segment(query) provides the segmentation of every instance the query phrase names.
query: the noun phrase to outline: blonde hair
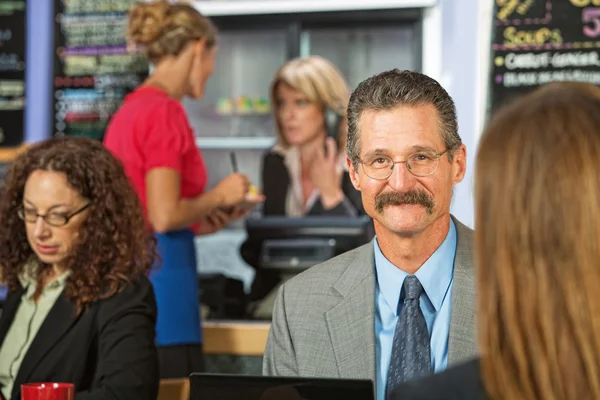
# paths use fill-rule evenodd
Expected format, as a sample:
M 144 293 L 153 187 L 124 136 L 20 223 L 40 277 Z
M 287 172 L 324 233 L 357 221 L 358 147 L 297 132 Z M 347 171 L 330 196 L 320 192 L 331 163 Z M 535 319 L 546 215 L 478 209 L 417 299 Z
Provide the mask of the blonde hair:
M 176 56 L 192 41 L 205 39 L 207 48 L 215 46 L 217 30 L 209 19 L 201 15 L 198 11 L 188 4 L 170 4 L 165 0 L 157 0 L 153 2 L 139 2 L 135 3 L 129 13 L 128 38 L 130 42 L 143 48 L 149 60 L 154 63 L 168 55 Z
M 350 91 L 346 82 L 340 71 L 330 62 L 321 56 L 307 56 L 293 59 L 284 64 L 277 72 L 271 84 L 271 103 L 277 105 L 277 92 L 279 85 L 283 83 L 300 92 L 312 102 L 316 103 L 323 107 L 328 107 L 345 118 Z M 275 114 L 276 132 L 279 143 L 285 147 L 289 146 Z M 339 141 L 340 149 L 344 148 L 348 130 L 341 127 Z
M 482 137 L 477 159 L 476 180 L 476 256 L 478 291 L 478 318 L 482 376 L 485 388 L 491 399 L 600 399 L 600 197 L 600 89 L 588 84 L 562 83 L 545 86 L 511 104 L 496 115 Z

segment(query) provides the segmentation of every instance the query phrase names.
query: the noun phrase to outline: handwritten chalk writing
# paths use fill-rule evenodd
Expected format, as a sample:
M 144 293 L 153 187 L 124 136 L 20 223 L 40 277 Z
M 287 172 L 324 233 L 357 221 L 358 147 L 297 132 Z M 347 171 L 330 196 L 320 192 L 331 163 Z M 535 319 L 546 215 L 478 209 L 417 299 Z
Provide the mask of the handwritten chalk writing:
M 517 9 L 517 13 L 521 15 L 525 15 L 532 5 L 533 5 L 534 1 L 535 0 L 526 0 L 525 2 L 518 5 Z
M 563 40 L 560 29 L 553 29 L 551 30 L 545 27 L 534 31 L 529 31 L 519 30 L 515 27 L 510 26 L 504 30 L 505 46 L 512 46 L 534 45 L 553 44 L 562 44 Z
M 140 84 L 148 72 L 148 63 L 141 51 L 129 50 L 126 35 L 129 10 L 136 0 L 59 0 L 60 6 L 56 20 L 59 30 L 56 55 L 61 68 L 57 69 L 54 80 L 55 94 L 55 133 L 66 135 L 84 135 L 101 139 L 107 121 L 122 103 L 124 96 Z
M 24 0 L 20 0 L 22 1 L 4 1 L 0 2 L 0 15 L 11 15 L 16 11 L 24 11 L 25 9 L 26 1 Z
M 65 115 L 64 120 L 66 122 L 81 121 L 85 121 L 96 120 L 99 118 L 99 114 L 94 112 L 89 112 L 91 113 L 69 113 Z
M 12 53 L 10 54 L 4 53 L 0 53 L 0 71 L 19 71 L 23 70 L 24 64 L 20 59 L 18 55 Z
M 3 41 L 7 41 L 11 40 L 12 36 L 12 31 L 9 29 L 3 29 L 5 30 L 0 29 L 0 42 Z
M 103 75 L 97 76 L 95 82 L 95 88 L 100 89 L 111 87 L 135 88 L 141 84 L 141 79 L 139 75 L 133 74 L 126 74 L 118 76 L 110 75 Z
M 121 55 L 106 55 L 98 57 L 76 56 L 65 57 L 64 71 L 65 75 L 74 76 L 78 75 L 101 74 L 106 74 L 140 72 L 147 72 L 148 66 L 146 59 L 138 55 L 119 54 Z
M 126 44 L 126 35 L 127 19 L 125 14 L 111 14 L 111 15 L 63 17 L 61 26 L 61 30 L 65 37 L 65 46 L 105 45 L 118 44 Z
M 75 15 L 69 14 L 63 14 L 61 18 L 61 26 L 76 24 L 86 24 L 98 22 L 104 23 L 112 21 L 112 22 L 116 23 L 120 21 L 126 23 L 127 19 L 127 13 L 117 12 L 112 13 L 92 14 L 82 14 L 84 15 L 76 14 Z
M 516 73 L 508 72 L 504 74 L 503 82 L 505 87 L 530 86 L 537 85 L 537 74 L 532 72 L 530 73 Z
M 25 99 L 23 98 L 16 98 L 12 99 L 0 99 L 0 110 L 20 110 L 24 108 L 25 103 Z
M 96 100 L 86 100 L 62 101 L 67 105 L 66 109 L 72 113 L 91 112 L 98 112 L 102 111 L 109 112 L 113 112 L 117 110 L 121 101 L 94 99 Z
M 551 57 L 551 53 L 549 52 L 540 54 L 528 53 L 521 54 L 513 53 L 508 53 L 505 57 L 504 61 L 506 68 L 510 70 L 517 69 L 535 69 L 548 67 L 550 63 Z
M 553 82 L 583 82 L 597 85 L 600 84 L 600 71 L 588 71 L 576 69 L 576 70 L 547 71 L 535 72 L 508 72 L 504 74 L 501 85 L 505 87 L 525 87 L 541 85 Z
M 65 0 L 64 2 L 65 12 L 70 13 L 86 13 L 99 12 L 122 11 L 127 11 L 131 8 L 132 0 L 121 0 L 105 1 L 93 0 L 89 1 L 73 0 Z
M 523 69 L 541 69 L 551 67 L 556 68 L 581 67 L 600 66 L 600 55 L 597 50 L 587 52 L 574 52 L 564 53 L 558 52 L 554 53 L 550 52 L 541 53 L 537 54 L 533 53 L 508 53 L 504 59 L 504 64 L 508 70 Z
M 596 51 L 592 51 L 590 52 L 560 53 L 555 53 L 552 57 L 552 65 L 554 68 L 577 67 L 596 66 L 600 66 L 600 54 Z
M 570 0 L 571 4 L 577 7 L 586 7 L 590 5 L 599 6 L 600 6 L 600 0 Z
M 593 38 L 600 36 L 600 8 L 585 8 L 582 12 L 583 33 L 588 37 Z
M 148 72 L 148 64 L 145 58 L 138 55 L 107 55 L 100 57 L 100 66 L 97 73 L 106 74 L 114 73 L 135 72 Z
M 0 95 L 5 97 L 10 96 L 22 96 L 24 93 L 24 89 L 25 89 L 23 80 L 0 80 Z
M 106 127 L 106 121 L 88 121 L 86 122 L 75 122 L 71 125 L 70 126 L 71 129 L 87 130 L 102 129 Z
M 508 0 L 507 2 L 503 2 L 502 7 L 498 13 L 497 15 L 498 19 L 504 20 L 510 16 L 515 10 L 516 8 L 519 4 L 519 0 Z
M 106 54 L 128 54 L 128 49 L 124 44 L 119 46 L 99 46 L 80 48 L 64 48 L 64 55 L 86 55 L 88 56 Z
M 515 15 L 516 18 L 512 19 L 495 19 L 494 24 L 497 26 L 507 26 L 512 25 L 516 26 L 525 25 L 548 25 L 552 20 L 552 0 L 545 0 L 545 16 L 529 16 L 525 15 L 530 11 L 530 8 L 537 2 L 533 0 L 521 0 L 525 2 L 519 4 L 516 10 L 519 15 Z M 499 8 L 507 5 L 507 0 L 497 0 L 496 2 Z
M 78 90 L 66 89 L 60 93 L 59 99 L 65 102 L 82 100 L 80 101 L 94 101 L 104 99 L 119 99 L 126 94 L 124 90 L 112 89 L 108 91 L 97 90 L 93 89 L 82 89 Z
M 95 72 L 97 65 L 97 61 L 96 57 L 75 56 L 65 57 L 64 72 L 67 75 L 82 75 L 89 74 Z
M 73 87 L 75 84 L 75 78 L 68 76 L 63 77 L 59 76 L 54 78 L 54 86 L 57 88 L 64 88 Z M 88 76 L 78 76 L 79 81 L 79 85 L 83 87 L 93 87 L 95 82 L 94 77 Z
M 93 89 L 79 89 L 75 90 L 71 89 L 66 89 L 62 91 L 62 98 L 72 100 L 93 100 L 97 99 L 101 97 L 102 93 L 97 91 Z

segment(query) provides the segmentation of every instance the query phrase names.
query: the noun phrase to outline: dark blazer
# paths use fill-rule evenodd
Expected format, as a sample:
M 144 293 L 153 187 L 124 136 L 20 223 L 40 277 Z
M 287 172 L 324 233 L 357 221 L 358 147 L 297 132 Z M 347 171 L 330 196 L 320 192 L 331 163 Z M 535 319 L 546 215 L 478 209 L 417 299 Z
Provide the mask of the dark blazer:
M 286 200 L 291 180 L 282 155 L 274 152 L 269 152 L 264 157 L 262 175 L 263 193 L 266 197 L 263 210 L 263 215 L 276 216 L 285 216 L 285 210 Z M 354 187 L 347 172 L 345 172 L 342 178 L 342 190 L 346 198 L 355 209 L 358 215 L 364 215 L 365 213 L 362 204 L 361 194 Z M 346 208 L 342 203 L 331 209 L 325 211 L 319 199 L 317 200 L 307 215 L 317 215 L 340 216 L 349 215 Z
M 59 297 L 45 319 L 22 362 L 14 383 L 11 400 L 21 399 L 20 385 L 29 382 L 67 382 L 75 384 L 76 400 L 157 400 L 159 377 L 157 351 L 154 343 L 157 312 L 154 295 L 150 282 L 145 276 L 129 285 L 119 293 L 108 299 L 98 301 L 75 318 L 75 306 L 64 294 Z M 15 316 L 25 290 L 21 288 L 8 294 L 0 321 L 0 345 L 2 344 Z
M 434 375 L 417 380 L 405 383 L 397 388 L 394 398 L 398 400 L 483 400 L 487 399 L 480 376 L 480 365 L 478 360 L 473 360 L 466 363 L 453 367 Z

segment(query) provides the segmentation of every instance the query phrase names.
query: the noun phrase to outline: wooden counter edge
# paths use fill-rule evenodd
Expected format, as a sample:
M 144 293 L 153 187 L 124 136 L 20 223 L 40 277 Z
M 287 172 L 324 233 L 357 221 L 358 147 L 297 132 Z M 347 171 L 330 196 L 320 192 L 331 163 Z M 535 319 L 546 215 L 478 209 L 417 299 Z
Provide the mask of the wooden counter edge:
M 8 163 L 12 161 L 23 151 L 27 148 L 27 144 L 23 144 L 22 146 L 16 147 L 4 148 L 0 148 L 0 163 Z
M 270 325 L 268 322 L 262 323 L 238 321 L 227 322 L 211 321 L 203 321 L 203 334 L 204 340 L 203 347 L 205 354 L 226 354 L 242 356 L 262 356 L 265 348 Z

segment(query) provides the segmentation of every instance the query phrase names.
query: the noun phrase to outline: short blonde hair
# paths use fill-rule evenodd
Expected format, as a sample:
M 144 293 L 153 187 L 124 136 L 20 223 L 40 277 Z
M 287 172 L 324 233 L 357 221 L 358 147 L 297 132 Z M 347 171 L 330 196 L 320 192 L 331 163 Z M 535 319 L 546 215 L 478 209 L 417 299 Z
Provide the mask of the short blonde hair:
M 129 13 L 128 36 L 129 41 L 138 46 L 142 47 L 148 59 L 154 63 L 169 55 L 177 56 L 191 41 L 205 39 L 207 48 L 213 47 L 216 43 L 217 30 L 210 20 L 202 15 L 192 6 L 185 4 L 170 4 L 165 0 L 158 0 L 151 2 L 139 2 L 135 3 Z
M 277 72 L 271 84 L 271 101 L 272 105 L 277 105 L 277 92 L 279 85 L 283 83 L 300 92 L 311 101 L 316 103 L 323 107 L 328 107 L 345 117 L 350 92 L 347 84 L 341 73 L 331 62 L 320 56 L 307 56 L 293 59 L 284 64 Z M 277 138 L 280 144 L 286 148 L 288 145 L 277 118 L 274 112 Z M 344 148 L 347 135 L 347 129 L 341 129 L 339 140 L 340 148 Z

